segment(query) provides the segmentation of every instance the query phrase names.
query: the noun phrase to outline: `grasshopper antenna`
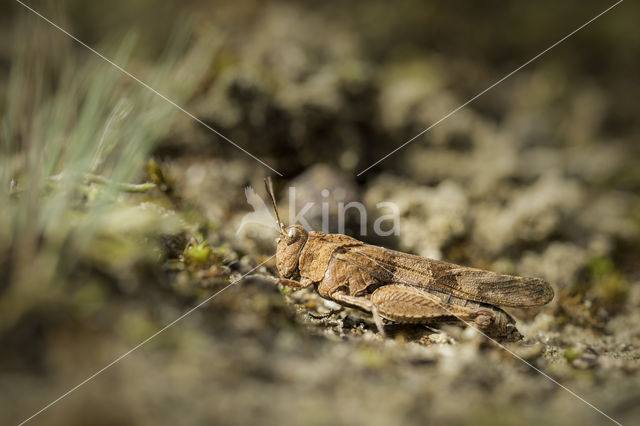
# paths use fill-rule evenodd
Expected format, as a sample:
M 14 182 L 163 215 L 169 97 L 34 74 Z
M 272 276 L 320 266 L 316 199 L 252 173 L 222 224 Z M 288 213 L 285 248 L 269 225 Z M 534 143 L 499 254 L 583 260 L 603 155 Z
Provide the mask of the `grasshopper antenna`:
M 264 179 L 264 181 L 266 190 L 271 199 L 274 210 L 276 215 L 277 221 L 278 226 L 281 232 L 284 233 L 284 230 L 283 225 L 280 219 L 278 209 L 276 203 L 273 187 L 272 181 L 270 177 L 268 177 Z

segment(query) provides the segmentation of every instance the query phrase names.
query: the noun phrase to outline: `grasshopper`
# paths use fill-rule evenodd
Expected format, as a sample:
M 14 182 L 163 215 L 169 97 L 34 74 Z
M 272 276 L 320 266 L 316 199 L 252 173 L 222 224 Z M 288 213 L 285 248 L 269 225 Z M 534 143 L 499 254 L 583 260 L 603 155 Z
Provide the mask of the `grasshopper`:
M 265 186 L 273 204 L 280 232 L 277 242 L 276 263 L 280 276 L 279 283 L 295 290 L 313 286 L 320 296 L 343 305 L 371 313 L 380 333 L 384 336 L 383 319 L 399 323 L 426 324 L 459 320 L 491 336 L 515 341 L 522 337 L 516 328 L 514 319 L 499 307 L 514 307 L 525 308 L 545 305 L 554 298 L 552 286 L 542 279 L 506 275 L 422 257 L 367 244 L 346 235 L 308 231 L 300 225 L 284 226 L 280 220 L 271 181 L 265 179 Z

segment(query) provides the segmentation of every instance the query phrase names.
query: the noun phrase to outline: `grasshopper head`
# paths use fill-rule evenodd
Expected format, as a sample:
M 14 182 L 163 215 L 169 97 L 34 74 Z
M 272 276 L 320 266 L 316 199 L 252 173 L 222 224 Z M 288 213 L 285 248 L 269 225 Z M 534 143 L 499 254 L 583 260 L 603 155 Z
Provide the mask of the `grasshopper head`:
M 276 216 L 278 226 L 280 230 L 280 236 L 277 241 L 276 258 L 277 269 L 283 278 L 295 278 L 299 277 L 299 273 L 298 262 L 300 253 L 306 242 L 308 237 L 308 233 L 301 225 L 292 225 L 285 228 L 280 219 L 277 207 L 272 183 L 270 178 L 264 180 L 267 192 L 271 199 Z
M 276 262 L 278 270 L 283 278 L 297 278 L 299 274 L 298 264 L 300 253 L 306 242 L 308 237 L 308 233 L 301 225 L 292 225 L 283 229 L 277 243 Z

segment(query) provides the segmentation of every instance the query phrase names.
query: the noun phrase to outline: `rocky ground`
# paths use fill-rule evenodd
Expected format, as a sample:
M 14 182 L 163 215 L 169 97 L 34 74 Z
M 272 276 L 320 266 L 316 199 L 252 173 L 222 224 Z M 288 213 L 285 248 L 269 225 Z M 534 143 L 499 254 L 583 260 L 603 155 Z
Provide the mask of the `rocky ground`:
M 288 221 L 289 187 L 296 187 L 296 203 L 328 203 L 331 231 L 335 231 L 337 202 L 362 201 L 368 212 L 364 236 L 358 216 L 348 216 L 344 232 L 367 242 L 415 254 L 511 274 L 542 277 L 552 283 L 557 297 L 543 309 L 510 311 L 525 339 L 513 343 L 490 341 L 473 329 L 450 324 L 429 327 L 388 324 L 384 339 L 367 315 L 322 299 L 312 289 L 293 292 L 276 284 L 274 229 L 264 226 L 239 227 L 251 210 L 244 189 L 249 186 L 266 201 L 262 180 L 273 173 L 191 120 L 168 112 L 148 98 L 133 93 L 124 76 L 114 77 L 111 97 L 95 133 L 107 155 L 95 171 L 117 180 L 154 184 L 153 188 L 117 187 L 85 175 L 70 180 L 75 188 L 54 204 L 64 187 L 46 177 L 42 189 L 34 184 L 28 153 L 43 132 L 29 131 L 36 119 L 6 130 L 18 148 L 5 152 L 7 174 L 14 182 L 3 200 L 0 273 L 0 412 L 3 423 L 19 423 L 134 347 L 146 343 L 33 419 L 33 424 L 248 424 L 258 420 L 262 424 L 584 424 L 633 423 L 640 417 L 640 181 L 637 139 L 640 129 L 634 116 L 637 82 L 612 64 L 570 76 L 566 72 L 594 59 L 581 52 L 520 71 L 484 99 L 464 109 L 376 167 L 357 177 L 359 172 L 512 69 L 502 64 L 482 67 L 451 52 L 421 51 L 420 38 L 392 23 L 360 32 L 355 24 L 379 17 L 380 5 L 373 3 L 361 17 L 284 3 L 260 7 L 260 14 L 231 6 L 219 8 L 215 18 L 194 19 L 180 58 L 163 67 L 148 58 L 134 56 L 130 65 L 144 76 L 155 71 L 158 87 L 180 97 L 189 110 L 285 175 L 274 180 L 284 220 Z M 399 208 L 399 235 L 377 236 L 371 230 L 381 202 L 392 202 Z M 121 171 L 116 164 L 136 155 L 117 144 L 117 140 L 145 140 L 149 149 Z M 552 24 L 559 32 L 531 48 L 535 53 L 583 22 Z M 133 104 L 143 99 L 153 113 L 130 112 L 122 98 Z M 54 39 L 68 53 L 60 62 L 85 53 Z M 71 92 L 52 86 L 49 99 L 69 98 Z M 611 44 L 616 40 L 605 25 L 593 30 Z M 322 208 L 309 212 L 311 225 L 321 227 Z M 385 48 L 389 34 L 397 33 L 398 53 Z M 38 107 L 24 101 L 23 117 L 37 116 Z M 510 45 L 497 42 L 495 59 L 512 51 Z M 75 67 L 97 77 L 84 57 Z M 15 78 L 11 77 L 1 91 L 10 99 Z M 91 78 L 73 87 L 91 92 Z M 536 53 L 516 54 L 516 66 Z M 394 13 L 407 15 L 413 6 L 409 2 Z M 61 173 L 70 155 L 50 170 Z M 52 72 L 63 82 L 74 73 Z M 456 18 L 442 10 L 439 23 Z M 82 112 L 93 104 L 80 102 L 73 107 Z M 612 21 L 623 29 L 628 23 L 622 17 Z M 620 65 L 615 49 L 608 60 Z M 576 40 L 578 46 L 588 45 L 589 37 Z M 16 20 L 17 35 L 27 26 Z M 425 38 L 440 34 L 435 26 Z

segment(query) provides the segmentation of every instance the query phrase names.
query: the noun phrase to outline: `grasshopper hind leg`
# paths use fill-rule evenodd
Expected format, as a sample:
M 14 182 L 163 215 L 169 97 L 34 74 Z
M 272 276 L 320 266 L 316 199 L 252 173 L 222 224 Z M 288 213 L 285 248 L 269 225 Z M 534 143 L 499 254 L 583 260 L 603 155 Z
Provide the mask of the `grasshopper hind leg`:
M 459 320 L 479 330 L 484 334 L 512 341 L 518 340 L 522 337 L 516 328 L 513 319 L 507 314 L 498 308 L 487 306 L 463 306 L 443 303 L 441 299 L 426 291 L 412 287 L 400 285 L 389 285 L 380 287 L 373 292 L 370 298 L 359 296 L 350 296 L 338 291 L 331 295 L 332 299 L 342 304 L 357 308 L 372 314 L 374 321 L 381 335 L 386 336 L 382 318 L 399 323 L 428 324 L 444 320 Z
M 473 322 L 483 329 L 491 323 L 495 315 L 490 309 L 476 308 L 445 304 L 436 296 L 426 291 L 413 287 L 401 285 L 388 285 L 380 287 L 374 291 L 371 297 L 371 302 L 378 310 L 382 317 L 401 323 L 427 323 L 438 319 L 455 318 L 468 322 Z
M 383 318 L 402 323 L 414 323 L 427 324 L 442 320 L 457 319 L 476 329 L 485 335 L 515 341 L 522 337 L 516 329 L 513 319 L 503 311 L 496 307 L 474 304 L 470 306 L 444 303 L 439 297 L 424 290 L 409 286 L 399 285 L 390 285 L 377 288 L 371 296 L 371 302 Z

